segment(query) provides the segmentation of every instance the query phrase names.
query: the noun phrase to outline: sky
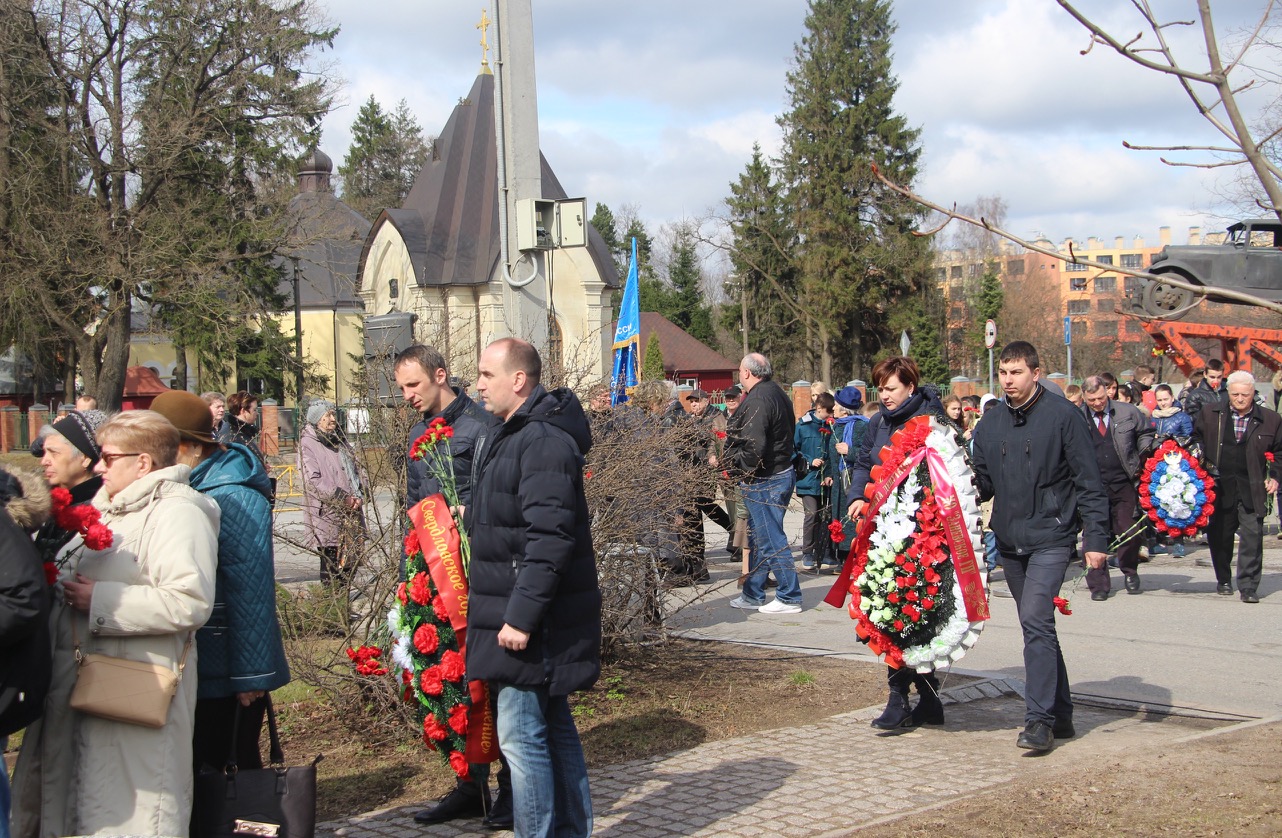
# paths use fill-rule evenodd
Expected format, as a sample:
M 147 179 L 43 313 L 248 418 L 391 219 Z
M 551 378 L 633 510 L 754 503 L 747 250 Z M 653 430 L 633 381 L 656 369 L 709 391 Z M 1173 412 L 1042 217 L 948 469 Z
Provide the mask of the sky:
M 1138 145 L 1216 144 L 1216 138 L 1173 78 L 1137 67 L 1100 45 L 1083 57 L 1088 35 L 1054 0 L 899 0 L 894 6 L 893 68 L 899 84 L 894 107 L 921 132 L 922 157 L 916 192 L 943 205 L 972 203 L 979 196 L 999 196 L 1007 203 L 1007 229 L 1021 236 L 1157 239 L 1160 226 L 1171 226 L 1174 243 L 1185 243 L 1189 226 L 1220 230 L 1239 210 L 1224 203 L 1232 171 L 1164 166 L 1158 153 L 1126 150 L 1123 141 Z M 650 227 L 717 212 L 759 142 L 767 156 L 780 152 L 778 116 L 787 109 L 786 74 L 805 29 L 806 0 L 655 0 L 642 4 L 603 3 L 598 0 L 539 0 L 533 4 L 541 147 L 568 193 L 618 209 L 631 204 Z M 332 51 L 322 56 L 341 85 L 338 104 L 323 123 L 322 148 L 339 162 L 347 150 L 356 109 L 372 94 L 388 111 L 404 98 L 428 137 L 439 132 L 457 101 L 467 93 L 480 67 L 479 22 L 486 0 L 318 0 L 319 7 L 340 30 Z M 1218 40 L 1229 44 L 1256 21 L 1266 0 L 1214 0 Z M 1078 7 L 1126 39 L 1143 28 L 1130 2 L 1082 0 Z M 1173 27 L 1165 31 L 1191 67 L 1204 68 L 1206 59 L 1196 27 Z M 1196 16 L 1196 0 L 1152 0 L 1158 12 L 1189 21 Z M 1242 97 L 1248 116 L 1258 112 L 1268 97 L 1264 91 Z M 1276 54 L 1255 58 L 1266 71 L 1281 65 Z

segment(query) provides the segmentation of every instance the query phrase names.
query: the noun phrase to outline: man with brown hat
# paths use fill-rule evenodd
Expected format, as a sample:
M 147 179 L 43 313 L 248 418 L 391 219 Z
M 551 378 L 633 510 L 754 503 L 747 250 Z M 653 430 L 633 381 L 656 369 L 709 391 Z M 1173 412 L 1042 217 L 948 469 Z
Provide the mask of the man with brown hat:
M 271 488 L 265 469 L 257 456 L 241 443 L 220 444 L 215 441 L 213 417 L 206 402 L 196 394 L 175 390 L 157 396 L 150 409 L 166 417 L 180 432 L 178 462 L 191 467 L 190 486 L 214 500 L 221 510 L 215 595 L 212 616 L 196 634 L 199 684 L 194 729 L 193 766 L 222 767 L 232 752 L 240 768 L 262 768 L 259 739 L 267 704 L 266 693 L 291 681 L 276 613 L 270 496 Z M 239 704 L 241 721 L 235 723 Z

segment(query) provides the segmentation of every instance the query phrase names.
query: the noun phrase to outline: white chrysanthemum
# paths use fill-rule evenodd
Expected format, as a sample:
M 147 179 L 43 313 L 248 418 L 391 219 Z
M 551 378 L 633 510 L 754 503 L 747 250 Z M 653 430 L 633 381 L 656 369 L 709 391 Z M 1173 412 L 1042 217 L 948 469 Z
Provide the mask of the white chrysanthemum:
M 414 668 L 412 659 L 408 650 L 409 645 L 407 641 L 398 637 L 398 638 L 393 644 L 391 652 L 392 658 L 396 665 L 402 669 L 412 673 Z

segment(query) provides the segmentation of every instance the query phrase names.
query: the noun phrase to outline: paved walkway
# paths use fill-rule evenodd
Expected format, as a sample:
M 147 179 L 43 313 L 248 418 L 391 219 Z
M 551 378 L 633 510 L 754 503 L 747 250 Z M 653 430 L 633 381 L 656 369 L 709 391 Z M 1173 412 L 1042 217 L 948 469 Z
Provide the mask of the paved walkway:
M 1227 723 L 1167 716 L 1149 717 L 1130 711 L 1079 705 L 1075 717 L 1078 738 L 1060 744 L 1050 756 L 1039 757 L 1014 748 L 1014 739 L 1023 722 L 1024 705 L 1018 682 L 997 678 L 943 692 L 949 724 L 898 735 L 880 734 L 867 724 L 882 708 L 875 707 L 831 717 L 818 723 L 708 743 L 683 751 L 591 771 L 596 836 L 663 838 L 674 836 L 774 836 L 827 838 L 992 789 L 1033 771 L 1061 769 L 1067 761 L 1095 761 L 1113 754 L 1159 748 Z M 485 836 L 478 819 L 422 828 L 411 820 L 419 805 L 371 813 L 318 826 L 317 835 L 363 838 L 420 838 L 424 836 Z M 952 765 L 955 771 L 922 773 L 926 765 Z

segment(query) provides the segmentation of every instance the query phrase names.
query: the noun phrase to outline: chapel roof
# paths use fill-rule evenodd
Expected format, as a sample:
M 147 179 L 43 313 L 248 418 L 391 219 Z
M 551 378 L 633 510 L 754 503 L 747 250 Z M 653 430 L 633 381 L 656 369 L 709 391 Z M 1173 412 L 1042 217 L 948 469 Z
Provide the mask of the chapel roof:
M 368 249 L 383 224 L 393 224 L 408 249 L 418 286 L 479 285 L 488 283 L 500 261 L 499 210 L 496 131 L 494 113 L 494 76 L 484 71 L 478 75 L 468 95 L 459 101 L 440 134 L 432 144 L 429 156 L 400 209 L 386 209 L 375 221 L 360 257 L 360 269 L 368 256 Z M 588 225 L 588 250 L 604 283 L 612 288 L 621 284 L 604 240 Z M 545 158 L 540 154 L 542 197 L 554 200 L 568 197 Z

